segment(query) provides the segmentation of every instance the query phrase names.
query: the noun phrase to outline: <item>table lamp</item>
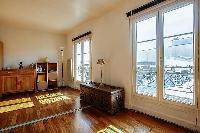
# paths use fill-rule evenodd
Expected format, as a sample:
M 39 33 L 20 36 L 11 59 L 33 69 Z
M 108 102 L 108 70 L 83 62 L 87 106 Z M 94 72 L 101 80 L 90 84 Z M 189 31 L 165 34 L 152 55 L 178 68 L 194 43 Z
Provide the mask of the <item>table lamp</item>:
M 100 87 L 104 86 L 103 85 L 102 80 L 103 75 L 102 71 L 102 67 L 105 63 L 105 60 L 103 59 L 98 59 L 97 64 L 101 65 L 101 82 L 99 86 Z

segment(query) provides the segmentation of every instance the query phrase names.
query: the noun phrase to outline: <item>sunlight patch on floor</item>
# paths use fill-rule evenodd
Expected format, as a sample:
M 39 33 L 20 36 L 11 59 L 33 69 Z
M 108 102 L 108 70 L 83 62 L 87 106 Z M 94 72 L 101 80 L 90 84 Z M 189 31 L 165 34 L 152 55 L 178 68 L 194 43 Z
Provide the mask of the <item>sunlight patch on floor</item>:
M 68 97 L 63 95 L 63 94 L 59 92 L 57 93 L 53 93 L 37 96 L 35 96 L 36 98 L 39 102 L 39 103 L 43 104 L 47 104 L 54 103 L 60 101 L 66 100 L 70 100 L 71 98 Z
M 109 125 L 108 127 L 104 129 L 97 132 L 98 133 L 125 133 L 123 131 L 119 129 L 112 125 Z
M 5 101 L 0 102 L 0 113 L 3 113 L 12 111 L 16 110 L 23 109 L 27 108 L 32 107 L 34 106 L 33 101 L 32 103 L 30 96 L 29 98 L 25 98 L 17 99 L 13 100 Z

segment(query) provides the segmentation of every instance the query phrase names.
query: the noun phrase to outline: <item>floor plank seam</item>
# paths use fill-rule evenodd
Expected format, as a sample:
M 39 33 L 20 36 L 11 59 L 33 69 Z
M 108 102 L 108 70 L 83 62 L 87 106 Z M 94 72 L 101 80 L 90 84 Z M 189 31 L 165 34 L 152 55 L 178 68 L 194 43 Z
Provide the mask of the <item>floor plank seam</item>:
M 21 127 L 37 123 L 37 122 L 46 121 L 50 119 L 51 119 L 61 116 L 66 115 L 71 113 L 75 113 L 79 111 L 83 111 L 81 110 L 86 109 L 92 106 L 87 106 L 85 107 L 80 108 L 67 111 L 62 112 L 52 115 L 38 119 L 37 119 L 30 121 L 22 123 L 9 126 L 4 128 L 0 128 L 0 132 L 2 132 L 10 130 Z

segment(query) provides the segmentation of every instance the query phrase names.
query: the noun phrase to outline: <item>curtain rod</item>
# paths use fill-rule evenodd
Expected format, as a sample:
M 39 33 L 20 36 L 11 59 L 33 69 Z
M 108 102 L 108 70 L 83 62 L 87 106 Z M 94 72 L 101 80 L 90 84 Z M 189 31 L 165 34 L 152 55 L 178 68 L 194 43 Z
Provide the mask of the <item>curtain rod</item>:
M 142 11 L 149 8 L 154 6 L 162 2 L 167 1 L 165 0 L 154 0 L 141 6 L 126 13 L 126 16 L 129 17 Z
M 76 37 L 71 40 L 74 41 L 75 41 L 79 39 L 92 33 L 93 32 L 89 31 Z

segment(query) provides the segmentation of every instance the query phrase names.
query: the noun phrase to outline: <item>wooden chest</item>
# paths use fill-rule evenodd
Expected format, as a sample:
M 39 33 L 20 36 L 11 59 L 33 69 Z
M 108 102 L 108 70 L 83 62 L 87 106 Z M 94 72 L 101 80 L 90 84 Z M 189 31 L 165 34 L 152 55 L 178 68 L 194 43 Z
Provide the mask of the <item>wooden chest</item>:
M 80 86 L 81 92 L 80 96 L 81 100 L 89 104 L 94 106 L 99 109 L 107 112 L 111 114 L 114 114 L 119 111 L 123 109 L 124 107 L 124 90 L 123 88 L 107 85 L 103 84 L 105 85 L 101 86 L 100 88 L 98 83 L 91 83 L 89 84 L 81 84 Z

